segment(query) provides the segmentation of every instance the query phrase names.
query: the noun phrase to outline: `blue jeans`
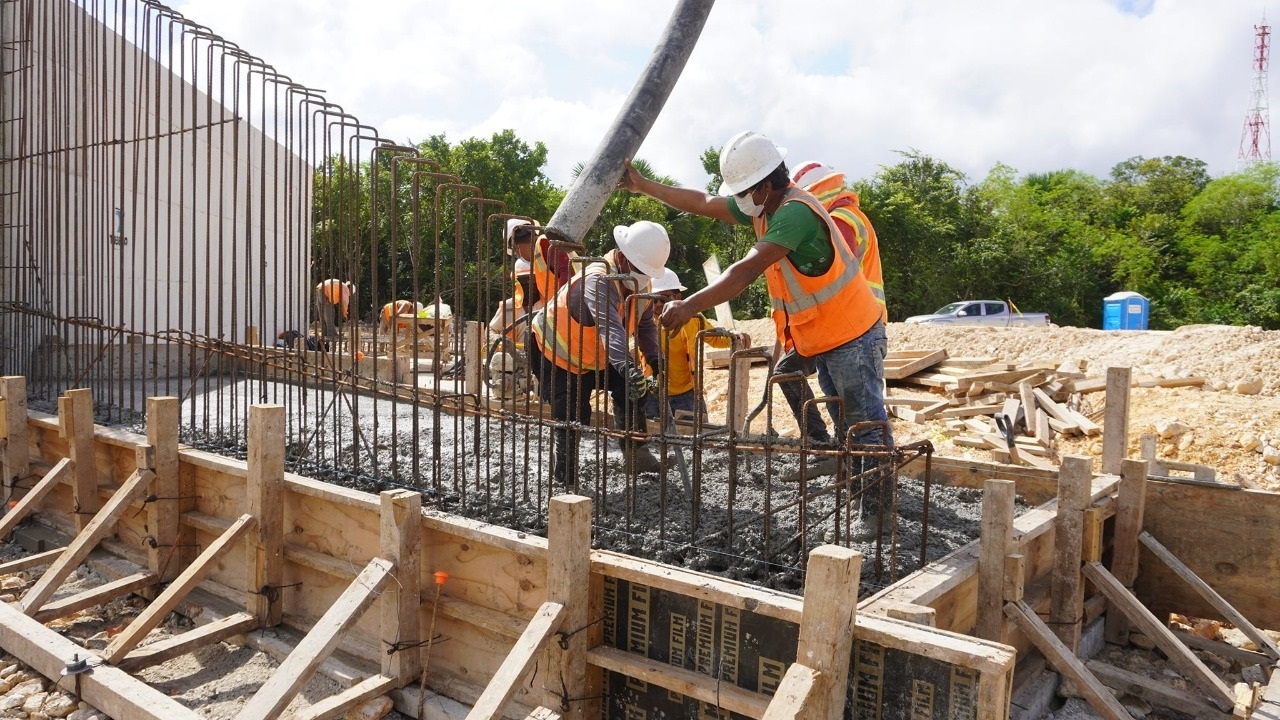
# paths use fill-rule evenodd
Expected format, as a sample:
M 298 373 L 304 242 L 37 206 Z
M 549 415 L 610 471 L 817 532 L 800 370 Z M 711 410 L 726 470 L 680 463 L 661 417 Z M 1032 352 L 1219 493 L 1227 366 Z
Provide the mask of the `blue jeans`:
M 692 389 L 683 393 L 668 395 L 667 399 L 671 418 L 674 418 L 677 411 L 687 411 L 695 414 L 695 390 Z M 659 405 L 659 392 L 655 391 L 648 394 L 646 402 L 646 414 L 649 419 L 661 419 L 661 409 Z
M 887 337 L 884 323 L 879 321 L 858 338 L 815 356 L 819 384 L 825 394 L 841 398 L 843 406 L 843 416 L 838 428 L 838 438 L 843 441 L 849 427 L 858 423 L 870 421 L 888 422 L 884 402 L 883 362 L 887 352 Z M 858 431 L 854 441 L 861 444 L 891 445 L 892 439 L 882 426 Z

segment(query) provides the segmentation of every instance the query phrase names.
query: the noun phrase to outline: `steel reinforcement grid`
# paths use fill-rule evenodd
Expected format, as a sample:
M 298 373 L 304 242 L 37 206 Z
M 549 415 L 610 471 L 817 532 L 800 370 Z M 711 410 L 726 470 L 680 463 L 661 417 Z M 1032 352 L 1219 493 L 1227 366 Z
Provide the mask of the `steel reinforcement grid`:
M 286 407 L 288 460 L 292 471 L 366 490 L 405 486 L 422 492 L 428 506 L 531 532 L 544 533 L 547 498 L 572 489 L 595 498 L 597 545 L 792 590 L 802 583 L 804 558 L 817 543 L 857 546 L 868 553 L 866 590 L 917 569 L 944 549 L 929 546 L 930 485 L 899 478 L 896 469 L 932 451 L 928 444 L 823 448 L 775 437 L 769 409 L 743 424 L 747 399 L 731 396 L 728 410 L 676 421 L 664 411 L 646 431 L 615 430 L 608 420 L 608 394 L 595 392 L 593 421 L 555 423 L 530 371 L 527 319 L 507 322 L 505 332 L 490 332 L 487 320 L 513 289 L 512 259 L 502 238 L 506 221 L 515 215 L 413 149 L 383 138 L 320 91 L 297 83 L 256 55 L 153 0 L 4 0 L 0 2 L 0 375 L 26 375 L 30 408 L 53 413 L 66 389 L 91 388 L 99 424 L 141 426 L 147 396 L 174 396 L 182 399 L 182 441 L 229 455 L 244 454 L 248 406 L 266 402 Z M 582 437 L 575 476 L 566 484 L 553 483 L 551 443 L 557 426 Z M 619 448 L 641 440 L 667 461 L 665 472 L 640 474 Z M 733 346 L 729 388 L 762 350 Z M 384 304 L 400 299 L 419 304 L 380 319 Z M 326 303 L 324 280 L 350 282 L 344 290 L 335 283 L 339 304 Z M 839 463 L 835 475 L 804 470 L 825 459 Z M 606 276 L 614 292 L 635 280 Z M 633 294 L 627 307 L 642 308 L 649 297 Z M 347 319 L 341 318 L 341 293 L 349 292 Z

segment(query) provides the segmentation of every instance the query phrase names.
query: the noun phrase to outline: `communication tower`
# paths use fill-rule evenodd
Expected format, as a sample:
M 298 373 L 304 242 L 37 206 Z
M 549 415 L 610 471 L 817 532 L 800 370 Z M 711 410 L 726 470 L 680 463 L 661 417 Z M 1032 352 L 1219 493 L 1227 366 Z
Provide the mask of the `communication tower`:
M 1250 101 L 1243 125 L 1238 157 L 1237 169 L 1244 169 L 1260 161 L 1270 161 L 1271 155 L 1268 88 L 1269 44 L 1270 26 L 1265 22 L 1265 14 L 1261 25 L 1255 25 L 1255 39 L 1253 49 L 1253 67 L 1254 71 Z

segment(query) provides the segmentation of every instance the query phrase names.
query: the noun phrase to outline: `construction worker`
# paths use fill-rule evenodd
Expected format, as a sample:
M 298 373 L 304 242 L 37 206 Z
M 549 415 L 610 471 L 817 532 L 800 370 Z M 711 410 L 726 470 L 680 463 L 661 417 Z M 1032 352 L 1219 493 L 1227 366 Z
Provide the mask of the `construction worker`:
M 662 378 L 653 373 L 659 385 L 666 382 L 668 407 L 672 417 L 679 411 L 705 413 L 705 407 L 698 407 L 695 402 L 696 372 L 696 352 L 699 332 L 715 328 L 714 324 L 699 313 L 692 316 L 686 324 L 674 332 L 661 334 L 660 345 L 666 368 Z M 669 269 L 664 269 L 662 276 L 653 281 L 650 292 L 660 297 L 654 301 L 653 313 L 659 316 L 665 303 L 680 299 L 687 287 L 682 284 L 677 273 Z M 734 338 L 720 335 L 712 335 L 701 338 L 707 345 L 714 348 L 729 348 Z M 647 406 L 647 417 L 652 418 L 661 418 L 658 393 L 651 391 Z M 742 346 L 749 345 L 750 339 L 744 334 L 738 334 Z
M 531 324 L 535 347 L 529 352 L 530 362 L 539 379 L 540 397 L 551 404 L 554 420 L 584 426 L 591 423 L 590 393 L 603 381 L 613 400 L 615 429 L 645 433 L 644 399 L 648 392 L 648 378 L 629 350 L 629 339 L 634 335 L 638 349 L 650 366 L 661 371 L 663 364 L 659 344 L 659 334 L 651 304 L 626 300 L 635 292 L 647 292 L 652 279 L 661 276 L 671 246 L 665 229 L 655 222 L 639 221 L 630 226 L 616 226 L 613 233 L 618 246 L 604 255 L 604 261 L 588 263 L 548 301 L 546 307 L 534 315 Z M 568 489 L 576 489 L 579 439 L 579 427 L 559 427 L 554 430 L 553 479 Z M 639 472 L 659 472 L 663 466 L 642 441 L 629 437 L 621 443 L 628 466 Z M 628 281 L 606 280 L 605 275 L 631 275 Z
M 552 242 L 545 234 L 537 234 L 536 239 L 531 221 L 513 217 L 507 223 L 506 233 L 511 243 L 522 241 L 522 237 L 527 235 L 531 241 L 529 261 L 531 281 L 525 291 L 535 296 L 528 306 L 533 307 L 537 302 L 553 297 L 560 288 L 575 274 L 571 264 L 571 258 L 576 257 L 577 253 L 553 247 Z M 518 230 L 523 226 L 529 226 L 528 230 Z
M 338 324 L 346 322 L 349 318 L 351 299 L 355 292 L 354 284 L 337 279 L 326 279 L 316 285 L 313 292 L 313 303 L 321 328 L 321 334 L 325 339 L 338 337 Z
M 887 338 L 879 304 L 833 220 L 816 198 L 793 185 L 783 161 L 783 152 L 764 136 L 747 130 L 732 137 L 721 150 L 720 167 L 723 183 L 717 197 L 691 188 L 673 187 L 645 178 L 626 161 L 621 185 L 631 191 L 646 194 L 678 210 L 698 214 L 734 224 L 752 224 L 757 238 L 756 245 L 707 287 L 684 299 L 666 303 L 660 318 L 668 331 L 683 327 L 693 315 L 735 297 L 763 273 L 766 277 L 778 342 L 784 346 L 792 343 L 800 355 L 813 358 L 823 392 L 842 400 L 841 432 L 857 423 L 876 421 L 886 423 L 861 429 L 854 440 L 861 444 L 883 445 L 892 442 L 885 431 L 888 421 L 883 402 L 883 361 L 887 351 Z
M 792 176 L 793 183 L 801 189 L 813 195 L 829 213 L 853 254 L 881 309 L 881 320 L 887 324 L 888 319 L 876 233 L 870 221 L 860 209 L 858 195 L 845 188 L 845 175 L 818 161 L 808 161 L 799 165 Z M 789 406 L 797 421 L 806 431 L 810 440 L 819 444 L 829 444 L 831 440 L 826 424 L 816 406 L 810 404 L 802 422 L 805 403 L 814 398 L 814 393 L 806 380 L 779 383 L 780 387 Z M 793 347 L 784 347 L 774 344 L 775 374 L 801 373 L 807 378 L 817 369 L 812 359 L 798 354 Z
M 489 323 L 490 330 L 496 333 L 508 332 L 512 339 L 517 339 L 519 334 L 512 326 L 517 320 L 542 307 L 542 296 L 539 284 L 533 281 L 532 265 L 534 232 L 533 227 L 528 220 L 513 217 L 507 221 L 504 235 L 507 255 L 514 257 L 513 268 L 513 296 L 503 301 Z
M 424 309 L 422 303 L 406 300 L 397 300 L 386 304 L 380 309 L 378 331 L 383 334 L 391 333 L 392 328 L 398 331 L 408 327 L 410 322 L 395 320 L 400 316 L 415 316 Z

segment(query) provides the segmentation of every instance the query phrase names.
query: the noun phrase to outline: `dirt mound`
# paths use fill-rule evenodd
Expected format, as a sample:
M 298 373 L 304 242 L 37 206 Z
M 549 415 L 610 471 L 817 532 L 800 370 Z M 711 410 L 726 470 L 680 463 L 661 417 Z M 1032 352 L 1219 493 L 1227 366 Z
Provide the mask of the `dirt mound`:
M 1107 367 L 1130 367 L 1136 376 L 1159 378 L 1205 377 L 1204 388 L 1133 388 L 1131 394 L 1129 456 L 1138 457 L 1140 436 L 1174 421 L 1190 428 L 1187 432 L 1160 440 L 1159 458 L 1208 465 L 1216 469 L 1220 480 L 1263 489 L 1280 490 L 1280 475 L 1262 454 L 1269 447 L 1280 447 L 1280 371 L 1280 331 L 1264 331 L 1259 328 L 1209 325 L 1186 326 L 1174 331 L 1108 331 L 1070 327 L 1026 328 L 961 328 L 891 323 L 888 328 L 890 350 L 946 349 L 951 357 L 990 357 L 1009 364 L 1042 361 L 1061 363 L 1086 361 L 1090 375 L 1104 375 Z M 894 435 L 901 443 L 929 438 L 942 456 L 990 459 L 988 452 L 953 445 L 942 421 L 920 424 L 893 420 Z M 706 379 L 706 398 L 713 420 L 723 420 L 727 407 L 727 371 L 710 370 Z M 1055 461 L 1065 454 L 1100 456 L 1100 438 L 1063 438 L 1056 448 Z M 778 392 L 772 407 L 774 430 L 785 436 L 798 436 L 796 421 Z M 756 346 L 772 345 L 772 324 L 767 320 L 738 321 L 735 330 L 749 332 Z M 761 364 L 753 366 L 749 406 L 753 408 L 765 392 L 767 368 Z M 1101 424 L 1104 394 L 1084 395 L 1081 409 Z M 890 385 L 892 395 L 929 396 L 922 388 Z M 1239 383 L 1257 383 L 1257 394 L 1242 394 L 1233 390 Z M 764 412 L 751 430 L 763 432 Z M 815 378 L 810 379 L 816 394 L 821 395 Z

